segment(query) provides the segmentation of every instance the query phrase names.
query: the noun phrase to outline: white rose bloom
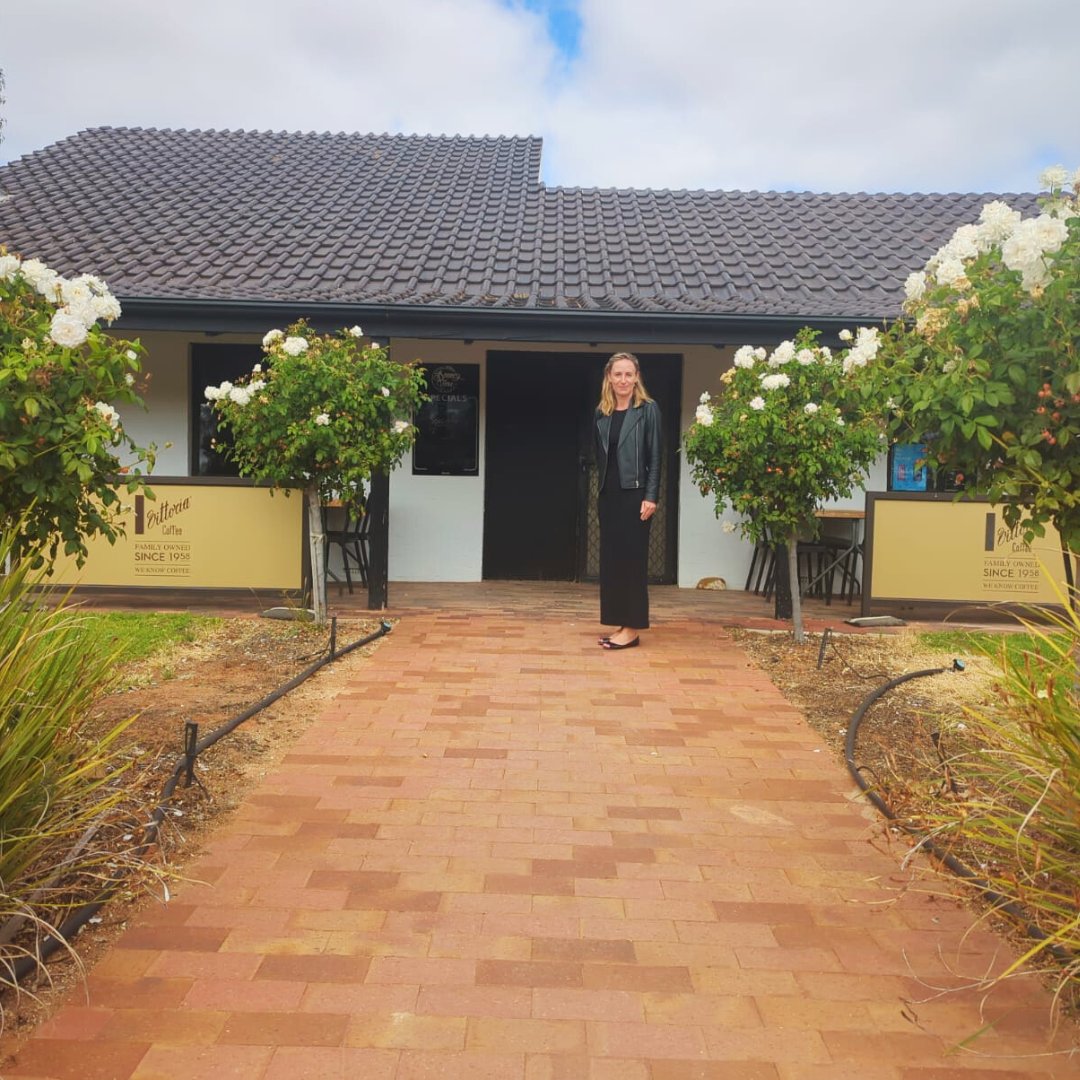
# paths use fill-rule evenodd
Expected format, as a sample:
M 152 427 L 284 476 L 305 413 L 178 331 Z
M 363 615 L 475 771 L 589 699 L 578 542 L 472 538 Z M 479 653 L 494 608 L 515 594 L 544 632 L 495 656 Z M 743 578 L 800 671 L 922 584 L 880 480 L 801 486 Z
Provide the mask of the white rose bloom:
M 1058 250 L 1068 237 L 1068 227 L 1065 221 L 1057 217 L 1047 214 L 1041 214 L 1033 219 L 1032 230 L 1034 237 L 1045 253 L 1052 253 Z
M 935 278 L 938 283 L 946 285 L 955 284 L 966 276 L 965 267 L 961 259 L 947 255 L 939 263 L 935 271 Z
M 244 387 L 233 387 L 228 393 L 229 400 L 238 405 L 245 406 L 250 403 L 250 393 L 248 389 Z
M 290 336 L 285 338 L 282 348 L 287 355 L 295 357 L 300 355 L 307 351 L 309 347 L 309 343 L 303 337 L 295 336 Z
M 965 224 L 958 228 L 943 250 L 945 258 L 954 258 L 962 260 L 973 258 L 979 253 L 980 233 L 977 224 Z
M 750 408 L 756 411 L 762 411 L 765 407 L 765 402 L 763 398 L 759 396 L 755 396 L 749 403 Z
M 763 389 L 769 391 L 788 386 L 790 385 L 790 378 L 784 373 L 762 375 L 760 381 Z
M 91 307 L 99 318 L 110 324 L 121 316 L 121 305 L 111 293 L 93 297 Z
M 699 404 L 708 404 L 711 400 L 710 394 L 706 391 L 699 396 Z
M 825 363 L 828 363 L 832 361 L 832 354 L 831 349 L 827 346 L 818 346 L 818 352 Z
M 766 349 L 763 347 L 758 347 L 753 350 L 753 355 L 756 360 L 761 361 L 765 360 L 767 353 Z
M 59 274 L 37 259 L 30 259 L 22 263 L 21 271 L 24 278 L 37 292 L 53 301 L 57 300 L 57 291 L 60 278 Z
M 1020 212 L 1013 209 L 999 199 L 985 205 L 980 214 L 980 232 L 985 241 L 992 245 L 999 244 L 1009 236 L 1021 220 L 1022 216 Z
M 21 262 L 17 256 L 11 255 L 0 255 L 0 281 L 10 281 L 14 279 L 20 268 Z
M 87 339 L 87 327 L 83 320 L 64 309 L 60 309 L 53 315 L 48 336 L 55 344 L 68 348 L 75 348 L 83 344 Z
M 135 361 L 138 359 L 138 354 L 133 349 L 129 349 L 125 351 L 125 356 L 128 360 Z
M 257 363 L 253 366 L 252 371 L 253 374 L 257 374 L 262 372 L 262 365 Z
M 735 532 L 736 526 L 733 522 L 729 521 L 724 521 L 722 524 L 722 532 L 729 534 Z
M 699 404 L 696 410 L 695 415 L 696 422 L 704 426 L 711 426 L 714 419 L 714 414 L 707 404 Z
M 363 330 L 359 325 L 355 325 L 347 330 L 348 333 L 355 338 L 361 338 L 363 335 Z
M 1068 227 L 1065 221 L 1045 214 L 1022 221 L 1002 246 L 1002 260 L 1006 267 L 1021 274 L 1023 286 L 1031 292 L 1049 283 L 1050 274 L 1045 255 L 1057 251 L 1068 234 Z
M 70 280 L 60 277 L 56 283 L 60 291 L 60 297 L 65 305 L 88 304 L 94 295 L 84 281 Z
M 377 349 L 381 347 L 379 342 L 374 340 L 370 342 L 370 348 Z
M 133 386 L 135 382 L 135 376 L 129 372 L 125 374 L 125 382 L 128 387 Z
M 844 342 L 850 342 L 853 337 L 852 332 L 848 329 L 842 329 L 838 335 L 839 339 Z
M 393 425 L 393 430 L 395 434 L 401 434 L 408 430 L 411 425 L 407 422 L 402 420 L 396 420 Z
M 795 347 L 793 342 L 789 341 L 784 341 L 778 345 L 769 358 L 768 362 L 770 367 L 779 367 L 791 361 L 795 355 Z
M 905 281 L 904 289 L 906 298 L 910 301 L 916 301 L 922 298 L 926 289 L 927 277 L 926 273 L 922 271 L 910 273 Z
M 813 402 L 809 402 L 803 406 L 804 413 L 808 415 L 814 415 L 819 411 L 820 407 L 819 405 Z
M 110 405 L 104 402 L 99 401 L 94 404 L 93 409 L 99 413 L 114 430 L 118 428 L 119 424 L 119 415 L 115 409 Z
M 250 394 L 256 393 L 264 388 L 266 384 L 264 380 L 256 379 L 249 383 L 247 388 Z
M 388 388 L 384 386 L 380 390 L 381 395 L 384 397 L 389 397 L 391 392 Z
M 268 350 L 277 342 L 283 339 L 285 335 L 280 329 L 271 329 L 264 337 L 262 341 L 262 346 L 264 350 Z
M 211 402 L 219 400 L 221 395 L 218 387 L 212 386 L 207 386 L 204 390 L 204 397 Z
M 808 349 L 800 349 L 795 358 L 800 366 L 808 366 L 815 363 L 816 358 L 812 350 Z
M 95 306 L 96 297 L 81 301 L 75 301 L 58 309 L 65 311 L 73 317 L 79 319 L 88 330 L 94 327 L 99 316 Z
M 734 357 L 734 366 L 738 368 L 749 369 L 755 365 L 756 355 L 754 348 L 748 345 L 744 345 L 737 350 Z
M 845 362 L 845 373 L 853 366 L 862 367 L 875 358 L 880 348 L 880 338 L 878 328 L 859 327 L 857 333 L 855 341 Z
M 227 397 L 233 388 L 231 381 L 226 380 L 221 383 L 219 389 L 221 398 Z
M 1056 190 L 1065 186 L 1068 180 L 1068 174 L 1064 166 L 1058 164 L 1045 169 L 1038 178 L 1041 189 L 1050 190 Z
M 105 295 L 109 293 L 108 287 L 102 279 L 94 275 L 85 272 L 74 279 L 75 282 L 84 285 L 94 293 L 100 295 Z
M 835 417 L 835 422 L 837 426 L 843 427 L 845 426 L 845 422 L 843 418 L 839 416 Z
M 314 424 L 321 426 L 327 426 L 331 423 L 329 414 L 324 412 L 317 415 L 314 420 Z

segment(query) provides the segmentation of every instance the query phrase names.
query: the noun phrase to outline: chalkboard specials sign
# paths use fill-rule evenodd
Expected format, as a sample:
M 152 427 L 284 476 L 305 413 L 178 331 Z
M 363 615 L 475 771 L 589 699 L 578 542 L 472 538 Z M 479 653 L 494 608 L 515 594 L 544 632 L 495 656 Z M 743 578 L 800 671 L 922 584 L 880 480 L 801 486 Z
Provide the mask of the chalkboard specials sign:
M 480 366 L 476 364 L 443 364 L 427 367 L 426 372 L 428 400 L 413 418 L 418 430 L 413 449 L 413 474 L 463 476 L 478 475 L 478 434 Z

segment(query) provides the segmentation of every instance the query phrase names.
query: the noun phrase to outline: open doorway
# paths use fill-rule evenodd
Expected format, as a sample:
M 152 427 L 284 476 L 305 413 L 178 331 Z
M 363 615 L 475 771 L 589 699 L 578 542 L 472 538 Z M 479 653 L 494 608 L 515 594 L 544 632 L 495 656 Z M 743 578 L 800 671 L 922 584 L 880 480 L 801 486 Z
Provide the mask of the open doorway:
M 487 373 L 483 575 L 484 579 L 573 581 L 595 579 L 598 574 L 598 532 L 595 506 L 596 474 L 593 445 L 593 421 L 606 353 L 488 352 Z M 667 585 L 676 581 L 677 457 L 682 361 L 678 355 L 638 354 L 646 387 L 659 405 L 664 422 L 662 495 L 650 542 L 650 580 Z

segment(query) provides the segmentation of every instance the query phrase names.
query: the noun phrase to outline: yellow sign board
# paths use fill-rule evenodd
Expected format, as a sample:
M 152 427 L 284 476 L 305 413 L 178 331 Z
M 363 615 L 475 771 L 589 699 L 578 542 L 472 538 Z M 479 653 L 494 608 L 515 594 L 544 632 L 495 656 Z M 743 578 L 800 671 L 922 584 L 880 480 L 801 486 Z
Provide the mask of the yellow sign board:
M 119 492 L 124 510 L 118 517 L 125 534 L 112 545 L 99 536 L 88 541 L 89 557 L 80 569 L 73 558 L 60 557 L 52 581 L 61 585 L 88 586 L 294 590 L 301 586 L 303 561 L 303 498 L 300 490 L 288 495 L 263 487 L 208 484 L 164 483 L 151 477 L 149 484 L 156 498 Z
M 1063 561 L 1058 533 L 1049 525 L 1044 535 L 1026 544 L 1020 528 L 1010 528 L 1002 519 L 1002 508 L 980 500 L 953 501 L 953 496 L 872 494 L 868 498 L 868 601 L 892 599 L 999 604 L 1061 605 L 1066 594 Z

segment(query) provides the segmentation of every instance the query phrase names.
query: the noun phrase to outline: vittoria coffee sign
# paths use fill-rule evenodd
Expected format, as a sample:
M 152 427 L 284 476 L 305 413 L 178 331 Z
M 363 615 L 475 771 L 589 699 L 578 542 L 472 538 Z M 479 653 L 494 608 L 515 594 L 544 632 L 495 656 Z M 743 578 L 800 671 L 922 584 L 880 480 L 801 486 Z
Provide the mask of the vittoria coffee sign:
M 92 586 L 195 588 L 233 588 L 290 591 L 300 588 L 303 568 L 303 498 L 299 491 L 289 497 L 266 488 L 227 483 L 197 484 L 152 477 L 150 486 L 155 495 L 120 493 L 124 511 L 119 520 L 125 532 L 113 546 L 100 537 L 90 541 L 87 561 L 80 569 L 72 558 L 59 560 L 55 579 L 59 584 Z
M 981 499 L 956 500 L 948 494 L 870 493 L 867 498 L 866 579 L 867 605 L 888 601 L 951 603 L 1058 605 L 1065 594 L 1064 563 L 1057 532 L 1048 525 L 1044 536 L 1025 541 L 1022 527 L 1006 525 L 1001 508 Z

